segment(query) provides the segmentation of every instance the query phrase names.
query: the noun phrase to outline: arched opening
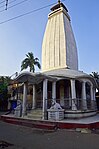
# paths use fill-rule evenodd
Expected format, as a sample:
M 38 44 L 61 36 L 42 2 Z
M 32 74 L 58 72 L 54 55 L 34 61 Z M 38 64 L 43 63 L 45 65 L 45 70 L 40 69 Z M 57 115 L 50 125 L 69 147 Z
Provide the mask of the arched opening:
M 78 80 L 76 80 L 75 83 L 76 97 L 76 101 L 77 109 L 80 110 L 82 109 L 82 83 Z
M 85 84 L 86 90 L 86 95 L 87 105 L 87 109 L 90 110 L 91 108 L 91 86 L 90 82 L 86 82 L 86 86 Z
M 43 106 L 43 82 L 41 82 L 37 85 L 36 86 L 36 108 L 40 108 L 40 110 Z
M 82 83 L 78 80 L 76 80 L 75 83 L 76 93 L 76 97 L 77 99 L 81 99 L 82 97 Z
M 59 104 L 60 103 L 61 106 L 65 109 L 69 109 L 71 106 L 71 85 L 70 80 L 66 79 L 62 79 L 64 80 L 59 80 L 56 84 L 56 100 Z
M 51 106 L 52 94 L 52 82 L 48 81 L 48 82 L 47 86 L 48 84 L 47 89 L 47 94 L 48 92 L 47 97 L 48 97 L 47 100 L 47 108 L 49 109 Z
M 56 98 L 59 99 L 66 98 L 70 98 L 71 96 L 71 87 L 70 80 L 65 79 L 63 80 L 57 81 L 56 86 Z

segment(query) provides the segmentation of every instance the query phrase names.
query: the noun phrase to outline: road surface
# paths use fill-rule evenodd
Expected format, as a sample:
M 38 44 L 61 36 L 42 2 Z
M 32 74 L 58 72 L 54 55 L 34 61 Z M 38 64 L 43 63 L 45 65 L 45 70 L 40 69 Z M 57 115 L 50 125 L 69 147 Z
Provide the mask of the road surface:
M 12 146 L 5 147 L 5 149 L 7 148 L 8 149 L 99 149 L 99 134 L 89 133 L 84 133 L 76 132 L 72 130 L 62 130 L 52 131 L 54 132 L 47 131 L 31 128 L 20 126 L 10 124 L 0 121 L 0 145 L 1 145 L 0 149 L 2 148 L 1 142 L 4 141 L 8 143 L 13 144 Z

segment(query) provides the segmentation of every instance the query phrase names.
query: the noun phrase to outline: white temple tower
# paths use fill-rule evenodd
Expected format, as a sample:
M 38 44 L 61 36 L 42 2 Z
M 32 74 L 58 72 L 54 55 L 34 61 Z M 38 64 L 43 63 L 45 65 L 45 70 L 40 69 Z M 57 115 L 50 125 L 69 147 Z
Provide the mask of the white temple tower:
M 42 72 L 56 69 L 65 68 L 69 68 L 74 70 L 78 70 L 78 57 L 76 44 L 74 36 L 71 25 L 70 16 L 69 16 L 67 8 L 64 5 L 64 4 L 59 1 L 58 4 L 57 4 L 51 8 L 51 12 L 52 11 L 48 16 L 48 20 L 44 36 L 43 40 L 42 49 Z

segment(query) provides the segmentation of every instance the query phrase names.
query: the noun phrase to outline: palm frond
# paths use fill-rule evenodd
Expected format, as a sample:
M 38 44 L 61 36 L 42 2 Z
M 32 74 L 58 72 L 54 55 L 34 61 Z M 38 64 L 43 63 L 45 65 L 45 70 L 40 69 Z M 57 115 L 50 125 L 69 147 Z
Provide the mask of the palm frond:
M 32 52 L 28 52 L 28 54 L 26 54 L 26 58 L 22 61 L 21 66 L 21 72 L 23 69 L 27 69 L 29 66 L 30 70 L 31 71 L 35 72 L 35 66 L 34 68 L 35 64 L 40 70 L 41 68 L 41 64 L 40 66 L 39 59 L 36 57 L 35 59 L 33 53 Z

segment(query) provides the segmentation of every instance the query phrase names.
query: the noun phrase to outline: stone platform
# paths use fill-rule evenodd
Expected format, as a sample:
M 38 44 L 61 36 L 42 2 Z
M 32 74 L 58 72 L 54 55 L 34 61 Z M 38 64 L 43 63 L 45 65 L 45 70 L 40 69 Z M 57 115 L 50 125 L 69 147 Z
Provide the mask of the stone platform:
M 8 123 L 19 125 L 30 127 L 33 127 L 43 129 L 48 129 L 52 130 L 57 129 L 71 129 L 82 128 L 95 129 L 99 128 L 99 114 L 96 115 L 91 117 L 76 119 L 65 119 L 60 121 L 42 120 L 37 120 L 25 117 L 23 118 L 17 118 L 12 115 L 8 114 L 10 115 L 1 115 L 1 120 Z
M 94 116 L 98 113 L 97 112 L 96 110 L 88 110 L 84 111 L 80 110 L 74 111 L 70 110 L 66 110 L 64 114 L 64 117 L 67 119 L 78 119 L 85 118 L 89 117 Z

